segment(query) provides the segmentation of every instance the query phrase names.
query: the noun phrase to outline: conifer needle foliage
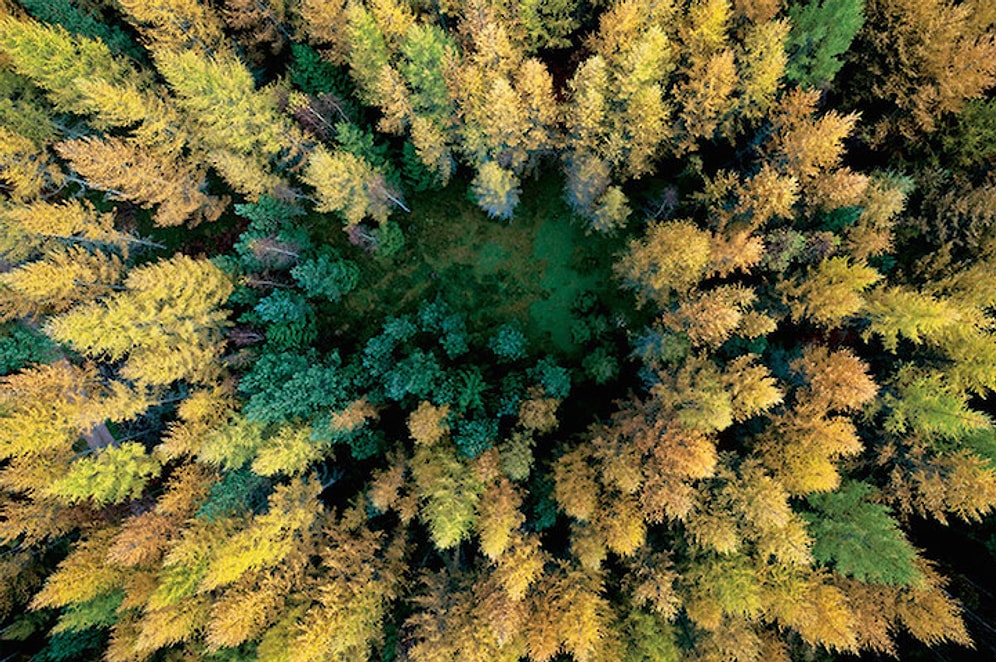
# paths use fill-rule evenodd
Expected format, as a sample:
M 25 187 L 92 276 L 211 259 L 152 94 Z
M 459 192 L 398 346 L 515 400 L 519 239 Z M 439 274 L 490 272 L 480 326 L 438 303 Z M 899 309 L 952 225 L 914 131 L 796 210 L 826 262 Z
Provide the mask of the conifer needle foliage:
M 996 644 L 984 626 L 996 613 L 983 572 L 957 563 L 938 529 L 993 555 L 996 473 L 992 392 L 996 387 L 996 5 L 990 0 L 443 0 L 0 0 L 0 658 L 37 661 L 486 662 L 761 662 L 893 654 L 946 645 L 954 657 L 996 658 Z

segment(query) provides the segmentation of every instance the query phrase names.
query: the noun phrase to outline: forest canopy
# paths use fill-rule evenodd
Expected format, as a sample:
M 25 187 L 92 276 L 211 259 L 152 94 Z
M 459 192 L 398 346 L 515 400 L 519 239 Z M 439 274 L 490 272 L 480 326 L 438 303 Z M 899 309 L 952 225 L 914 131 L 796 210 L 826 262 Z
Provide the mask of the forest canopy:
M 996 656 L 996 581 L 983 566 L 996 560 L 996 103 L 996 2 L 975 0 L 0 0 L 0 655 L 4 660 L 162 662 L 773 662 L 932 654 Z M 977 555 L 968 567 L 951 555 L 951 539 Z

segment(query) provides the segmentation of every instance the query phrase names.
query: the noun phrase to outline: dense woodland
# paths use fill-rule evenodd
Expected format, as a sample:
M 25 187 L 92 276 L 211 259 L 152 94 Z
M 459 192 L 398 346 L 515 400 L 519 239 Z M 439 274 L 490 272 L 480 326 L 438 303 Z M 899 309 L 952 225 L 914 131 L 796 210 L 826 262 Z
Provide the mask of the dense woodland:
M 0 566 L 0 660 L 280 662 L 749 662 L 996 658 L 996 407 L 996 2 L 985 0 L 0 0 Z

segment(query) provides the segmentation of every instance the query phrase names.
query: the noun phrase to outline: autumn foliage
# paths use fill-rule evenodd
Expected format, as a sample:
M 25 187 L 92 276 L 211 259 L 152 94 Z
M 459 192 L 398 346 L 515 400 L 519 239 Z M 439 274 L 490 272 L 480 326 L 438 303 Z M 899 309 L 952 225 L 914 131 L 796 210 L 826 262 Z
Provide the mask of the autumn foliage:
M 0 658 L 47 661 L 482 662 L 760 662 L 893 654 L 942 645 L 994 656 L 984 588 L 921 533 L 939 527 L 984 542 L 996 507 L 996 317 L 996 5 L 986 0 L 447 0 L 431 3 L 403 0 L 0 0 Z

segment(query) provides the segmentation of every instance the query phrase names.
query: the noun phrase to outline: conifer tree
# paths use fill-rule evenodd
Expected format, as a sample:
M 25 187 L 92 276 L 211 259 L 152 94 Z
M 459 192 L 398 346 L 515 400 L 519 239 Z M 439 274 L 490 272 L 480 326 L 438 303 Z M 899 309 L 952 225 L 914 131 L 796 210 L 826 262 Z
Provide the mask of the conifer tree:
M 40 195 L 44 190 L 62 184 L 63 175 L 48 153 L 31 140 L 10 130 L 6 127 L 0 125 L 0 178 L 6 183 L 14 200 L 27 201 Z
M 208 56 L 226 54 L 228 50 L 224 35 L 224 24 L 212 8 L 197 0 L 155 0 L 148 2 L 137 0 L 118 0 L 127 20 L 144 36 L 145 45 L 154 52 L 161 53 L 194 50 Z
M 61 313 L 78 303 L 90 302 L 107 295 L 119 288 L 123 270 L 121 262 L 116 256 L 97 251 L 92 253 L 81 247 L 71 247 L 63 251 L 52 251 L 42 259 L 25 264 L 0 275 L 0 317 L 12 318 L 28 316 L 36 318 L 44 314 Z
M 157 60 L 157 67 L 178 97 L 178 102 L 192 120 L 196 138 L 209 149 L 228 150 L 235 153 L 261 157 L 263 164 L 284 152 L 290 152 L 298 149 L 299 140 L 289 122 L 278 112 L 275 91 L 272 87 L 257 91 L 251 72 L 233 56 L 220 56 L 211 57 L 192 51 L 175 53 L 164 53 Z
M 143 246 L 158 247 L 158 245 L 139 238 L 115 228 L 114 214 L 98 212 L 91 203 L 85 200 L 72 199 L 57 203 L 35 201 L 28 205 L 9 208 L 3 211 L 4 220 L 16 228 L 36 250 L 67 245 L 92 245 L 117 248 L 125 258 L 132 247 Z
M 840 58 L 848 49 L 856 34 L 864 23 L 864 0 L 814 0 L 805 4 L 793 5 L 788 9 L 792 27 L 787 44 L 789 59 L 786 74 L 789 79 L 803 86 L 817 88 L 829 85 L 843 65 Z
M 487 212 L 490 216 L 503 219 L 511 218 L 520 196 L 521 192 L 514 174 L 503 168 L 497 163 L 493 161 L 486 161 L 479 169 L 477 175 L 474 179 L 471 186 L 479 206 Z
M 53 483 L 48 489 L 49 495 L 71 503 L 88 499 L 96 504 L 117 503 L 139 497 L 148 483 L 158 475 L 161 465 L 155 458 L 147 454 L 143 445 L 132 442 L 126 442 L 118 446 L 110 446 L 100 451 L 95 458 L 86 458 L 76 461 L 66 475 Z
M 64 112 L 86 112 L 82 94 L 77 86 L 77 81 L 101 78 L 115 84 L 121 84 L 133 79 L 137 75 L 127 62 L 115 57 L 107 46 L 100 40 L 71 35 L 60 27 L 53 27 L 30 20 L 20 20 L 7 16 L 0 19 L 0 50 L 6 54 L 15 70 L 46 91 L 56 110 Z
M 105 192 L 114 197 L 130 200 L 142 206 L 149 207 L 156 205 L 156 223 L 163 226 L 179 225 L 192 217 L 213 220 L 220 214 L 224 202 L 205 193 L 204 173 L 173 155 L 142 146 L 133 141 L 119 138 L 84 138 L 58 144 L 56 149 L 83 178 L 86 185 Z
M 935 131 L 944 114 L 959 112 L 970 99 L 977 98 L 996 82 L 996 44 L 991 37 L 991 28 L 996 19 L 985 2 L 954 3 L 947 0 L 933 0 L 921 3 L 908 0 L 875 0 L 866 3 L 866 23 L 858 38 L 858 43 L 867 56 L 856 59 L 867 70 L 854 81 L 856 85 L 867 84 L 870 93 L 890 100 L 902 112 L 900 117 L 880 119 L 872 138 L 878 142 L 896 132 L 908 138 Z
M 666 303 L 673 292 L 684 293 L 693 287 L 705 273 L 710 260 L 710 243 L 708 234 L 688 221 L 675 221 L 651 225 L 645 237 L 631 242 L 627 253 L 614 269 L 627 286 L 636 290 L 639 301 L 650 300 L 660 304 Z
M 375 170 L 367 161 L 348 152 L 338 151 L 331 153 L 321 146 L 311 153 L 303 180 L 314 187 L 319 197 L 318 210 L 341 213 L 348 226 L 356 225 L 369 216 L 380 222 L 386 221 L 393 204 L 399 204 L 383 175 Z
M 168 384 L 179 379 L 204 380 L 219 369 L 213 363 L 221 353 L 219 330 L 225 325 L 226 312 L 217 309 L 231 294 L 233 287 L 227 276 L 207 261 L 194 260 L 185 256 L 176 257 L 132 270 L 124 281 L 125 290 L 114 294 L 103 301 L 81 306 L 48 322 L 47 330 L 57 341 L 67 343 L 90 355 L 106 355 L 116 361 L 128 357 L 121 375 L 147 384 Z

